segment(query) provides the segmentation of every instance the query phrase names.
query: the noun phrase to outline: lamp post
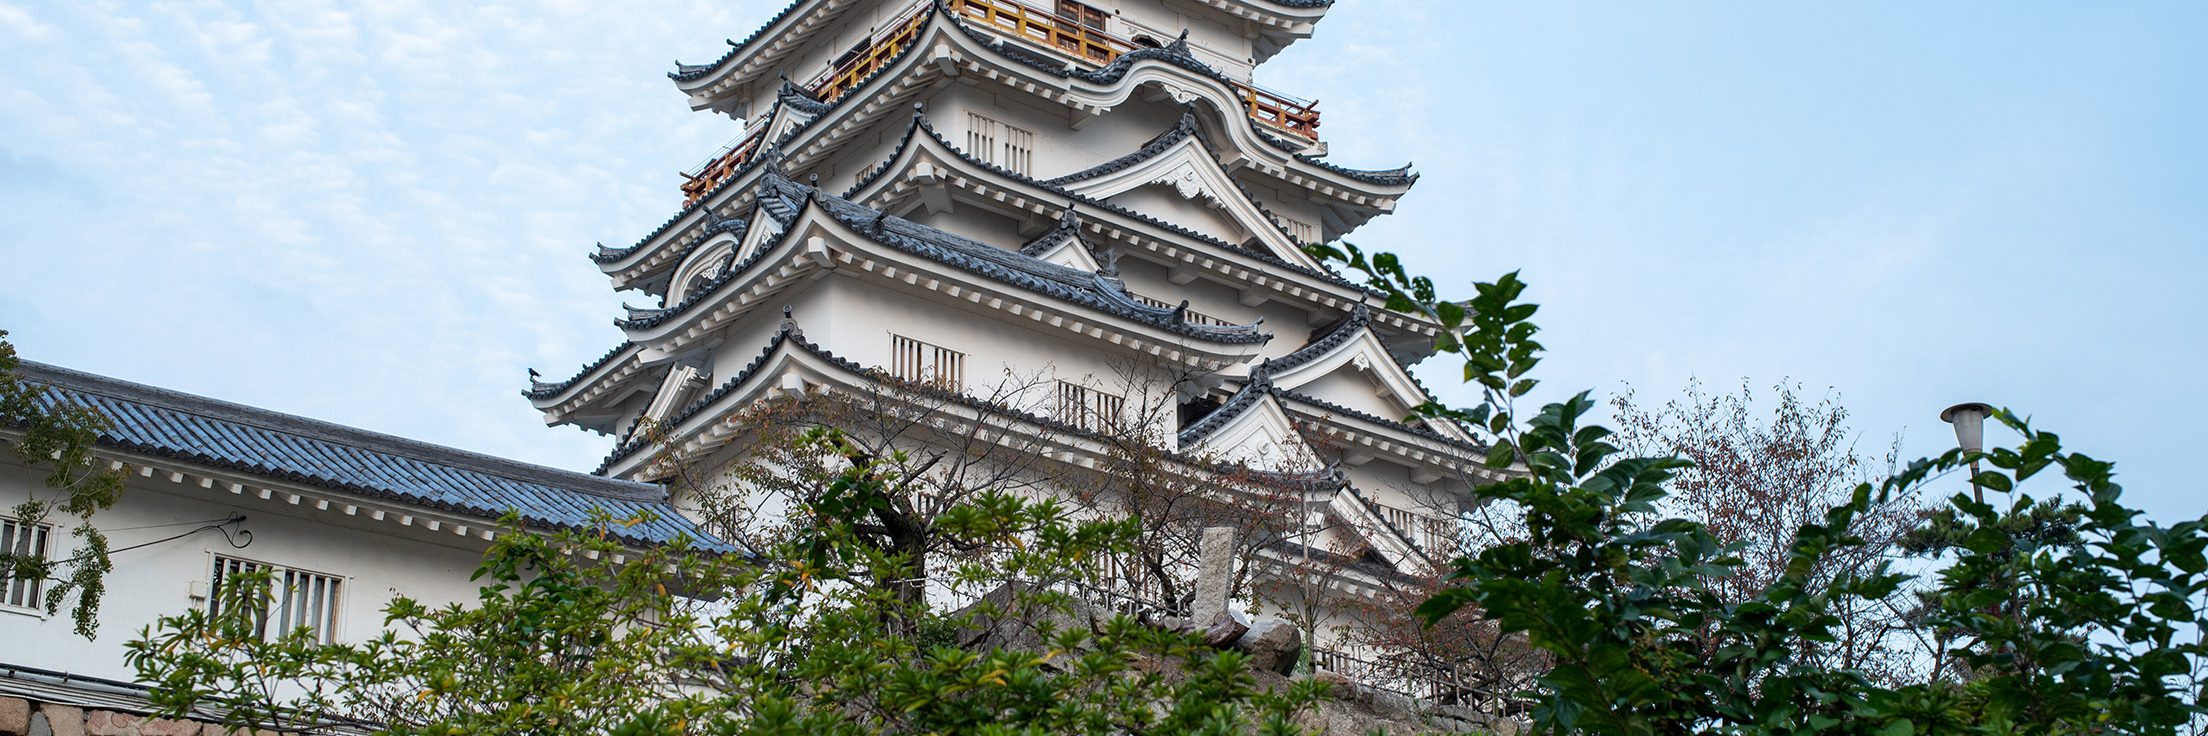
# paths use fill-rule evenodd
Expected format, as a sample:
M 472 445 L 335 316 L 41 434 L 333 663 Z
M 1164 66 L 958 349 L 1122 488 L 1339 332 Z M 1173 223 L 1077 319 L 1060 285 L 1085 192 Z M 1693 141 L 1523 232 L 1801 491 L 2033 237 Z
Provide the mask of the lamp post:
M 1985 418 L 1991 413 L 1991 406 L 1977 402 L 1966 402 L 1954 405 L 1941 412 L 1940 419 L 1952 424 L 1955 430 L 1959 447 L 1967 453 L 1983 453 L 1983 427 Z M 1970 462 L 1971 484 L 1975 501 L 1983 504 L 1982 491 L 1975 478 L 1979 471 L 1979 462 L 1974 456 Z

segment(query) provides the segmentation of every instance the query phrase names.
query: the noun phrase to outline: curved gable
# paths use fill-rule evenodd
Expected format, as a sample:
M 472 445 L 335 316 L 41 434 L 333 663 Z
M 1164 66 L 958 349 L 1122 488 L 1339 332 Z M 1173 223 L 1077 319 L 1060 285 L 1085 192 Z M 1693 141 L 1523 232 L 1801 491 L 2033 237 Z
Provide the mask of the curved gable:
M 1184 115 L 1177 126 L 1131 155 L 1045 182 L 1084 196 L 1107 201 L 1144 188 L 1172 192 L 1184 200 L 1198 203 L 1233 225 L 1232 233 L 1223 233 L 1230 242 L 1254 238 L 1276 257 L 1308 269 L 1320 267 L 1225 170 L 1196 133 L 1194 116 Z M 1141 206 L 1130 206 L 1137 211 L 1146 211 Z

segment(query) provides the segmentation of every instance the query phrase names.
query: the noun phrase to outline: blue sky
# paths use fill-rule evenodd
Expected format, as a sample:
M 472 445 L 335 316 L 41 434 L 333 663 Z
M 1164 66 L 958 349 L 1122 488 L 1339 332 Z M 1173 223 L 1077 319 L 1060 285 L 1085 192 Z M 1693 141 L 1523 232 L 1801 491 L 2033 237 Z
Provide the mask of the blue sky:
M 2192 472 L 2208 309 L 2208 206 L 2208 7 L 2196 4 L 1916 3 L 1499 3 L 1350 0 L 1258 74 L 1264 85 L 1320 101 L 1334 161 L 1373 168 L 1415 161 L 1424 178 L 1398 211 L 1351 236 L 1363 247 L 1398 251 L 1447 286 L 1522 269 L 1544 311 L 1547 399 L 1578 387 L 1670 397 L 1692 376 L 1719 387 L 1793 379 L 1841 395 L 1868 450 L 1902 432 L 1913 455 L 1951 446 L 1939 408 L 1969 398 L 2017 407 L 2085 452 L 2114 460 L 2137 501 L 2165 520 L 2208 512 Z M 778 8 L 779 1 L 581 3 L 29 3 L 0 0 L 0 248 L 0 322 L 28 358 L 556 466 L 590 468 L 608 441 L 542 423 L 517 394 L 528 366 L 561 376 L 616 343 L 617 296 L 584 257 L 592 242 L 631 243 L 678 208 L 677 175 L 731 138 L 735 123 L 689 110 L 664 75 L 673 60 L 708 61 Z

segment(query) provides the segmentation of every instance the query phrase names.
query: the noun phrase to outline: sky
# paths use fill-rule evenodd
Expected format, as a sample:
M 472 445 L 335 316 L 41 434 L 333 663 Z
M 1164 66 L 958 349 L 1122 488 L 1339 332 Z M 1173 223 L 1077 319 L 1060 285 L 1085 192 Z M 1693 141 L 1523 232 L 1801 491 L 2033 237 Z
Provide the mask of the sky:
M 1260 84 L 1319 101 L 1331 161 L 1368 169 L 1414 162 L 1423 177 L 1397 210 L 1348 237 L 1366 249 L 1394 251 L 1449 290 L 1521 270 L 1549 351 L 1538 400 L 1627 389 L 1660 402 L 1694 379 L 1717 389 L 1798 381 L 1811 396 L 1837 395 L 1866 451 L 1900 438 L 1912 457 L 1953 447 L 1939 409 L 1969 399 L 2011 407 L 2087 454 L 2116 461 L 2129 498 L 2165 522 L 2208 513 L 2191 423 L 2208 414 L 2201 384 L 2208 332 L 2208 150 L 2208 5 L 2193 3 L 1517 3 L 1343 0 L 1316 30 L 1257 71 Z M 781 0 L 476 3 L 0 2 L 0 326 L 29 359 L 558 467 L 590 469 L 611 441 L 570 428 L 548 429 L 519 394 L 531 366 L 561 378 L 622 340 L 611 323 L 623 298 L 585 257 L 594 243 L 631 244 L 680 208 L 679 175 L 731 140 L 738 123 L 689 109 L 665 75 L 675 61 L 708 62 L 779 9 Z M 1420 371 L 1446 398 L 1470 399 L 1436 360 Z

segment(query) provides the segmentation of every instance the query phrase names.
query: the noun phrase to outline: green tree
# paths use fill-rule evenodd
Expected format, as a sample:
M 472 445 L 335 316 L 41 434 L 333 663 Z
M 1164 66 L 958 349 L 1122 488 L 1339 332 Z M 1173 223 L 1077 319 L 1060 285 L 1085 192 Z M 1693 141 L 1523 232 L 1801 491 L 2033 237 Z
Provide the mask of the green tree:
M 114 505 L 123 489 L 122 474 L 99 466 L 91 455 L 101 434 L 110 427 L 108 420 L 94 409 L 48 400 L 44 388 L 24 381 L 20 373 L 21 361 L 5 330 L 0 330 L 0 430 L 11 432 L 15 455 L 27 466 L 46 469 L 42 484 L 50 493 L 28 492 L 24 501 L 10 509 L 10 515 L 26 529 L 47 524 L 58 514 L 74 518 L 70 534 L 79 541 L 75 555 L 59 559 L 30 550 L 31 537 L 21 534 L 14 549 L 0 549 L 0 579 L 41 580 L 46 582 L 43 607 L 52 614 L 73 597 L 71 616 L 77 633 L 89 639 L 96 635 L 98 610 L 105 591 L 105 576 L 112 568 L 108 538 L 92 524 L 93 515 Z
M 981 490 L 941 513 L 936 524 L 974 554 L 945 573 L 952 591 L 975 603 L 946 612 L 903 594 L 897 577 L 912 568 L 860 529 L 897 491 L 886 457 L 857 459 L 819 481 L 822 489 L 801 511 L 800 531 L 755 555 L 702 549 L 685 542 L 644 550 L 626 549 L 598 530 L 536 535 L 510 528 L 495 541 L 477 575 L 485 583 L 477 602 L 438 607 L 399 597 L 386 608 L 391 632 L 364 643 L 321 644 L 305 631 L 263 632 L 258 617 L 270 588 L 247 577 L 216 592 L 219 605 L 164 619 L 130 645 L 130 660 L 172 716 L 207 702 L 221 703 L 232 726 L 302 726 L 351 721 L 391 733 L 832 734 L 949 733 L 1195 734 L 1294 733 L 1291 717 L 1320 694 L 1314 682 L 1261 691 L 1238 653 L 1213 651 L 1191 637 L 1118 616 L 1092 616 L 1061 590 L 1098 554 L 1130 549 L 1137 529 L 1127 521 L 1077 521 L 1058 503 Z M 799 438 L 815 453 L 849 446 L 835 431 L 823 429 Z
M 1594 404 L 1583 393 L 1523 415 L 1513 403 L 1531 391 L 1541 348 L 1517 274 L 1475 285 L 1476 297 L 1464 303 L 1439 300 L 1430 279 L 1410 275 L 1394 255 L 1313 245 L 1313 255 L 1347 266 L 1389 296 L 1390 308 L 1429 316 L 1446 327 L 1438 347 L 1463 359 L 1465 381 L 1480 391 L 1480 404 L 1463 408 L 1432 404 L 1418 411 L 1483 426 L 1495 439 L 1489 465 L 1517 470 L 1511 479 L 1475 490 L 1480 499 L 1524 508 L 1526 535 L 1454 562 L 1454 585 L 1420 606 L 1432 621 L 1472 608 L 1555 658 L 1530 694 L 1536 728 L 1553 733 L 2172 733 L 2201 724 L 2203 602 L 2208 602 L 2208 518 L 2160 526 L 2122 504 L 2110 463 L 2063 449 L 2057 437 L 2004 410 L 1995 417 L 2022 437 L 2016 446 L 1979 453 L 1956 451 L 1910 463 L 1879 483 L 1856 484 L 1848 498 L 1790 535 L 1783 572 L 1755 595 L 1733 599 L 1712 586 L 1745 564 L 1737 547 L 1723 544 L 1702 524 L 1657 513 L 1672 482 L 1691 463 L 1674 456 L 1625 456 L 1610 442 L 1611 430 L 1582 420 Z M 1804 655 L 1838 638 L 1840 602 L 1886 601 L 1913 577 L 1883 564 L 1820 576 L 1821 563 L 1866 542 L 1849 532 L 1860 516 L 1975 461 L 1993 466 L 1970 478 L 1993 502 L 1957 493 L 1935 518 L 1943 540 L 1924 547 L 1946 553 L 1929 583 L 1927 625 L 1948 634 L 1942 655 L 1963 661 L 1968 676 L 1887 684 L 1826 658 Z M 2020 485 L 2054 469 L 2071 485 L 2048 499 L 2027 495 Z M 2059 524 L 2065 534 L 2019 533 Z

